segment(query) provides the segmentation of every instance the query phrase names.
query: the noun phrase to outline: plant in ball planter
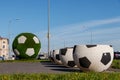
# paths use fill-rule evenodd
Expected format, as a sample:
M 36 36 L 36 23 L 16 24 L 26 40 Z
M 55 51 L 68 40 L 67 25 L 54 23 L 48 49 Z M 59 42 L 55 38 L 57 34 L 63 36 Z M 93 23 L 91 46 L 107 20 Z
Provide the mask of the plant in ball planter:
M 31 59 L 36 58 L 40 50 L 41 46 L 40 40 L 39 40 L 37 36 L 31 33 L 22 33 L 17 36 L 15 38 L 12 45 L 13 52 L 15 53 L 16 57 L 18 57 L 20 59 Z

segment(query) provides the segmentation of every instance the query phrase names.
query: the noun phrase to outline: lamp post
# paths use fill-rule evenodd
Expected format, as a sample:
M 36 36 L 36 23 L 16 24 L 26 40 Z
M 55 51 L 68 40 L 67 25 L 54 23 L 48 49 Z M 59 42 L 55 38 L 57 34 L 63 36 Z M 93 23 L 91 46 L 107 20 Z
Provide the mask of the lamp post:
M 90 34 L 90 44 L 93 44 L 93 31 L 91 29 Z M 85 26 L 83 26 L 83 28 L 88 28 Z
M 9 45 L 9 57 L 11 54 L 11 43 L 10 38 L 11 40 L 11 34 L 10 30 L 11 28 L 11 24 L 13 20 L 9 20 L 8 29 L 8 33 Z M 21 19 L 14 19 L 16 21 Z
M 47 35 L 48 41 L 48 56 L 49 58 L 50 50 L 50 0 L 48 0 L 48 31 Z
M 91 30 L 91 45 L 93 42 L 93 32 Z

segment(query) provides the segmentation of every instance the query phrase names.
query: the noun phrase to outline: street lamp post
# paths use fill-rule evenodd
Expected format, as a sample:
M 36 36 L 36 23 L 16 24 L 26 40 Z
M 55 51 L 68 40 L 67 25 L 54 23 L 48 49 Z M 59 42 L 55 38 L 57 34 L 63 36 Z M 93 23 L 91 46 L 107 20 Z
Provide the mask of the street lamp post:
M 11 36 L 10 32 L 11 20 L 9 20 L 8 27 L 8 34 L 9 46 L 9 51 L 8 49 L 9 55 L 8 55 L 9 57 L 11 53 L 10 42 L 11 42 L 10 39 L 10 34 Z
M 8 29 L 8 33 L 9 45 L 9 57 L 11 54 L 11 43 L 10 38 L 11 40 L 11 34 L 10 30 L 11 28 L 11 24 L 13 20 L 9 20 Z M 21 20 L 19 19 L 15 19 L 15 21 L 17 20 Z
M 49 58 L 50 50 L 50 0 L 48 0 L 48 31 L 47 35 L 48 41 L 48 56 Z
M 91 29 L 90 34 L 90 44 L 93 44 L 93 31 Z M 86 28 L 86 26 L 83 26 L 83 28 Z
M 91 30 L 91 45 L 93 42 L 93 32 Z

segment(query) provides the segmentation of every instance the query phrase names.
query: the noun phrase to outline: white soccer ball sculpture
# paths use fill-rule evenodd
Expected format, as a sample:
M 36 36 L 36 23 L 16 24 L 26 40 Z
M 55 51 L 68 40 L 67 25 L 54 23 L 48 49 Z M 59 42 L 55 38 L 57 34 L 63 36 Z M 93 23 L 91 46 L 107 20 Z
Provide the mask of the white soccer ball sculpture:
M 113 60 L 113 50 L 112 46 L 108 45 L 75 45 L 74 48 L 73 55 L 75 62 L 80 69 L 84 71 L 90 71 L 101 72 L 107 70 L 110 66 Z
M 73 59 L 73 47 L 69 47 L 61 49 L 60 50 L 60 59 L 63 65 L 65 65 L 67 67 L 75 67 L 75 63 Z
M 62 64 L 61 59 L 60 61 L 59 49 L 55 50 L 53 50 L 53 58 L 55 63 L 58 64 Z

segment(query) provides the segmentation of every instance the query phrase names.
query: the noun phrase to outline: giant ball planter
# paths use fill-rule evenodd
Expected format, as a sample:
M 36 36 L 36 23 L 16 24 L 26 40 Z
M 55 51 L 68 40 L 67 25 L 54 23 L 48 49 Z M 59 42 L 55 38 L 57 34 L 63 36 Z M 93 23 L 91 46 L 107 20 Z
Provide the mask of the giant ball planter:
M 37 56 L 39 52 L 41 47 L 41 43 L 38 37 L 35 35 L 31 33 L 22 33 L 18 35 L 17 35 L 14 40 L 12 44 L 12 47 L 13 51 L 17 57 L 17 58 L 22 59 L 30 59 L 34 58 L 34 60 Z
M 77 65 L 81 70 L 86 71 L 90 71 L 101 72 L 108 69 L 110 66 L 113 60 L 113 50 L 112 46 L 108 45 L 75 45 L 74 48 L 73 54 L 74 60 Z
M 60 57 L 62 64 L 66 66 L 67 67 L 74 67 L 75 65 L 75 63 L 73 59 L 73 48 L 72 47 L 68 47 L 66 48 L 60 49 Z
M 59 49 L 57 50 L 53 50 L 53 58 L 55 63 L 58 64 L 62 64 L 61 60 L 60 59 L 59 53 Z

